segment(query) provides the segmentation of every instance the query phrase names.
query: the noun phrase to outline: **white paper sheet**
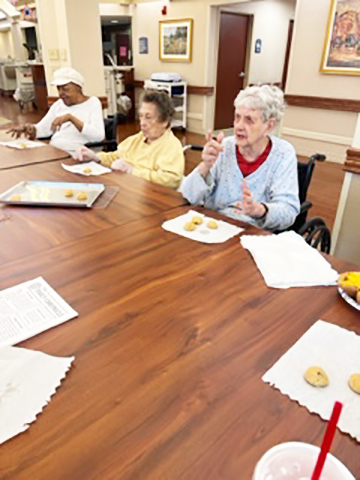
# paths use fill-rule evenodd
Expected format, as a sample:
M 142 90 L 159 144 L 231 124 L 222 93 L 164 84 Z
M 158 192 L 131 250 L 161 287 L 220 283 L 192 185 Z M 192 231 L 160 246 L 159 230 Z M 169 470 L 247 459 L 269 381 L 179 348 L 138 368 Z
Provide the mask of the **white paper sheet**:
M 37 141 L 32 141 L 25 138 L 20 138 L 15 140 L 9 141 L 0 142 L 0 145 L 5 146 L 10 148 L 21 149 L 25 149 L 41 147 L 45 145 L 45 143 Z
M 289 231 L 276 235 L 243 235 L 240 240 L 243 247 L 249 250 L 267 285 L 274 288 L 281 288 L 336 285 L 338 274 L 319 252 L 306 243 L 304 239 L 293 231 Z
M 94 161 L 89 162 L 85 163 L 81 163 L 74 165 L 69 165 L 62 163 L 62 167 L 66 170 L 70 172 L 80 174 L 86 176 L 96 175 L 101 175 L 106 173 L 110 173 L 112 170 L 109 168 L 105 167 L 98 163 Z M 91 169 L 91 172 L 86 172 L 85 169 Z
M 35 421 L 37 416 L 50 401 L 67 372 L 71 367 L 74 357 L 62 358 L 50 356 L 42 353 L 15 347 L 0 348 L 0 444 L 28 429 L 31 423 Z
M 340 430 L 347 433 L 360 442 L 360 395 L 353 392 L 348 385 L 348 380 L 351 374 L 360 372 L 360 337 L 354 333 L 330 323 L 319 320 L 266 372 L 262 379 L 305 407 L 312 413 L 316 413 L 325 420 L 329 420 L 335 401 L 340 401 L 344 405 L 338 425 Z M 303 378 L 306 371 L 310 366 L 318 366 L 324 369 L 329 378 L 329 385 L 323 388 L 316 388 L 307 383 Z
M 7 289 L 0 291 L 0 348 L 5 346 L 14 345 L 33 336 L 76 317 L 79 314 L 69 306 L 47 283 L 41 276 L 35 279 Z
M 162 228 L 168 231 L 202 243 L 222 243 L 242 232 L 244 229 L 223 221 L 208 217 L 201 213 L 190 210 L 185 214 L 165 222 L 162 224 Z M 187 231 L 183 228 L 186 223 L 191 221 L 194 216 L 198 216 L 202 217 L 203 221 L 202 225 L 198 225 L 194 231 Z M 218 229 L 209 229 L 206 225 L 209 220 L 215 220 L 218 225 Z

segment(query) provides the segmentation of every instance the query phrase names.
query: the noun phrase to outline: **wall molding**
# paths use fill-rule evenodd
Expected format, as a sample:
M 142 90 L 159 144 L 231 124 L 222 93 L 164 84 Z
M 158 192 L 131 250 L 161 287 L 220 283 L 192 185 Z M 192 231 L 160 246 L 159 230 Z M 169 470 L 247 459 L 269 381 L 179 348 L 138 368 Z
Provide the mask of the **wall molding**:
M 339 111 L 346 111 L 360 113 L 360 100 L 331 98 L 325 97 L 309 96 L 299 95 L 285 94 L 285 100 L 289 106 L 294 106 L 306 108 L 311 108 L 332 110 Z
M 188 85 L 187 88 L 187 92 L 188 94 L 205 96 L 209 96 L 213 95 L 214 91 L 214 87 Z M 137 88 L 143 88 L 144 86 L 144 81 L 140 80 L 135 80 L 133 85 Z
M 348 146 L 352 144 L 352 138 L 350 137 L 341 136 L 323 133 L 321 132 L 316 132 L 303 130 L 285 127 L 281 128 L 281 135 L 285 135 L 302 138 L 325 142 L 327 143 L 340 144 L 338 145 Z
M 348 172 L 359 174 L 360 174 L 360 149 L 354 148 L 352 147 L 347 150 L 346 160 L 344 166 L 344 170 Z

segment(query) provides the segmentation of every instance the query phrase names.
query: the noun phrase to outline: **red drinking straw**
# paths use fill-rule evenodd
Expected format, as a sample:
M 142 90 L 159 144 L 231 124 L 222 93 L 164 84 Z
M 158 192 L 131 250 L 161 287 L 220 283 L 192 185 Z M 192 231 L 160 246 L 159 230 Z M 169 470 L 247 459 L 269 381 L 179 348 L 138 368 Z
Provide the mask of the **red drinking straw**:
M 312 475 L 311 480 L 319 480 L 321 473 L 323 469 L 326 458 L 331 446 L 336 429 L 337 424 L 343 407 L 342 403 L 336 401 L 334 405 L 332 413 L 329 421 L 327 427 L 323 441 L 321 447 L 319 455 L 314 471 Z

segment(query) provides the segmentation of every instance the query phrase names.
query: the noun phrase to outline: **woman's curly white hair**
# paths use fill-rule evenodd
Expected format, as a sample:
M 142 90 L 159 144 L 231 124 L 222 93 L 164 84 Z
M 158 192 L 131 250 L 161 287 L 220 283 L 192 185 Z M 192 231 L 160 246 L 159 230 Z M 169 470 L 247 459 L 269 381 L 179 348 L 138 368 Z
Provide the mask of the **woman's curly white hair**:
M 279 87 L 268 85 L 264 85 L 260 86 L 251 86 L 240 91 L 234 102 L 235 108 L 240 107 L 245 107 L 256 110 L 262 111 L 262 118 L 264 122 L 272 118 L 279 122 L 283 115 L 285 108 L 285 104 L 283 91 Z

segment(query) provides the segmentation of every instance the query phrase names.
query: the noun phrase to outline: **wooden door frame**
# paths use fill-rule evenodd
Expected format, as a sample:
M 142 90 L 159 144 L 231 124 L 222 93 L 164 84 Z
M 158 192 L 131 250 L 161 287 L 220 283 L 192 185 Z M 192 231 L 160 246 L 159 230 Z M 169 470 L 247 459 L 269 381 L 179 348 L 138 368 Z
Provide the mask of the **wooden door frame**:
M 214 94 L 210 97 L 205 98 L 205 103 L 203 123 L 204 129 L 206 131 L 210 129 L 213 130 L 215 123 L 215 111 L 217 74 L 219 45 L 220 37 L 220 20 L 221 12 L 225 12 L 232 13 L 249 17 L 249 25 L 248 36 L 246 44 L 246 63 L 245 67 L 246 75 L 244 79 L 244 87 L 248 86 L 248 79 L 251 55 L 251 45 L 253 30 L 254 15 L 245 13 L 231 11 L 218 4 L 217 6 L 210 6 L 210 28 L 208 29 L 207 46 L 208 44 L 207 55 L 206 78 L 208 85 L 214 86 Z M 216 53 L 214 56 L 214 50 Z

